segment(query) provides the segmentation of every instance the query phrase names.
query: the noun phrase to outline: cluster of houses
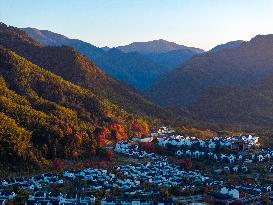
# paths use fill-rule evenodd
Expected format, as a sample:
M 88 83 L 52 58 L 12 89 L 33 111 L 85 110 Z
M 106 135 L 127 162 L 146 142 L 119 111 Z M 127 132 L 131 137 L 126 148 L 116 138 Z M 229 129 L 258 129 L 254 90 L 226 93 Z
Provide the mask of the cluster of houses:
M 49 205 L 54 204 L 70 204 L 78 202 L 79 204 L 86 205 L 95 202 L 95 197 L 91 195 L 78 195 L 73 193 L 71 194 L 63 194 L 60 192 L 55 192 L 47 191 L 56 186 L 64 184 L 65 179 L 60 176 L 56 174 L 46 173 L 48 174 L 43 174 L 38 176 L 34 176 L 29 178 L 17 178 L 2 180 L 0 180 L 0 204 L 5 204 L 9 200 L 15 199 L 16 195 L 13 191 L 5 191 L 5 189 L 9 189 L 11 187 L 17 186 L 21 190 L 29 191 L 28 204 L 45 204 Z
M 138 144 L 133 144 L 127 141 L 121 141 L 118 143 L 116 143 L 114 150 L 117 153 L 122 154 L 126 156 L 134 157 L 139 158 L 145 158 L 153 160 L 166 160 L 166 157 L 164 156 L 160 156 L 154 153 L 148 153 L 145 151 L 140 149 Z
M 46 174 L 30 178 L 19 178 L 1 181 L 1 190 L 6 187 L 16 184 L 33 181 L 35 183 L 42 183 L 50 184 L 51 179 L 55 179 L 63 184 L 69 181 L 74 181 L 79 185 L 74 188 L 74 192 L 66 194 L 61 192 L 53 191 L 48 191 L 51 189 L 40 189 L 36 188 L 28 195 L 28 204 L 93 204 L 96 200 L 95 196 L 81 191 L 98 191 L 102 189 L 106 192 L 111 193 L 113 189 L 118 189 L 122 190 L 123 196 L 120 198 L 103 198 L 100 200 L 101 204 L 110 205 L 119 203 L 124 204 L 154 204 L 152 200 L 147 198 L 154 196 L 160 197 L 160 187 L 178 187 L 182 190 L 202 190 L 205 186 L 218 185 L 220 189 L 210 194 L 214 197 L 231 200 L 238 199 L 243 193 L 252 194 L 250 195 L 271 192 L 272 185 L 250 185 L 230 186 L 226 185 L 224 180 L 215 180 L 203 174 L 197 170 L 186 171 L 179 166 L 168 162 L 168 159 L 158 159 L 143 163 L 137 163 L 112 167 L 112 172 L 104 169 L 88 168 L 71 171 L 64 171 L 62 175 Z M 12 200 L 16 195 L 14 192 L 0 191 L 0 200 Z M 164 202 L 170 204 L 170 198 Z M 143 183 L 149 184 L 148 188 Z M 163 203 L 164 199 L 158 204 Z
M 57 204 L 61 205 L 70 204 L 74 204 L 85 205 L 94 204 L 96 200 L 95 196 L 88 194 L 84 194 L 78 195 L 75 193 L 64 194 L 60 192 L 51 192 L 47 193 L 46 191 L 39 191 L 29 194 L 29 196 L 27 204 L 33 205 L 40 204 L 45 204 L 50 205 Z
M 157 137 L 158 144 L 164 147 L 172 149 L 175 157 L 182 158 L 189 158 L 193 160 L 206 160 L 210 162 L 216 162 L 227 165 L 222 169 L 218 169 L 217 172 L 236 173 L 249 173 L 249 167 L 253 164 L 262 163 L 267 166 L 267 170 L 269 173 L 273 173 L 273 167 L 272 163 L 273 157 L 273 149 L 250 149 L 259 147 L 259 138 L 254 135 L 244 135 L 229 137 L 213 137 L 205 140 L 199 139 L 195 137 L 186 137 L 179 135 L 171 135 L 167 136 Z M 167 146 L 171 144 L 171 147 Z
M 183 136 L 179 135 L 172 135 L 170 136 L 166 136 L 158 137 L 157 140 L 158 140 L 158 144 L 165 147 L 165 146 L 170 145 L 180 147 L 184 147 L 198 149 L 202 149 L 207 148 L 212 150 L 220 147 L 221 148 L 226 148 L 232 150 L 245 150 L 250 149 L 250 148 L 259 146 L 259 137 L 258 137 L 254 135 L 244 135 L 228 137 L 214 137 L 203 140 L 196 137 Z
M 169 127 L 163 126 L 161 127 L 160 127 L 157 129 L 155 128 L 151 130 L 151 136 L 156 136 L 167 135 L 171 135 L 175 133 L 176 132 L 172 129 L 167 128 Z
M 272 189 L 272 185 L 263 185 L 265 186 L 259 185 L 246 184 L 244 185 L 236 185 L 238 186 L 231 185 L 227 186 L 227 185 L 223 186 L 216 192 L 209 192 L 206 197 L 212 197 L 214 202 L 218 204 L 232 204 L 233 201 L 234 203 L 234 199 L 240 199 L 243 205 L 245 201 L 247 205 L 248 204 L 253 204 L 254 200 L 258 200 L 256 202 L 259 204 L 258 198 L 259 199 L 261 203 L 261 197 L 263 193 L 268 193 L 269 197 L 273 196 Z M 269 201 L 270 205 L 273 201 L 272 201 L 270 203 Z
M 59 185 L 64 183 L 63 179 L 59 178 L 59 176 L 54 174 L 43 174 L 39 176 L 34 176 L 30 178 L 20 178 L 6 179 L 0 180 L 0 187 L 7 187 L 15 185 L 19 186 L 20 189 L 30 191 L 36 189 L 41 189 L 43 184 L 44 185 L 51 186 L 55 185 Z
M 8 201 L 18 197 L 11 187 L 17 187 L 21 190 L 29 191 L 28 200 L 27 204 L 43 204 L 50 205 L 57 204 L 61 205 L 70 204 L 79 204 L 83 205 L 99 203 L 105 205 L 113 205 L 117 204 L 130 205 L 174 204 L 178 201 L 182 203 L 186 203 L 194 201 L 203 201 L 209 198 L 223 202 L 229 201 L 230 202 L 239 199 L 251 200 L 251 197 L 258 197 L 266 193 L 272 194 L 272 184 L 265 183 L 230 185 L 226 178 L 217 179 L 217 173 L 249 173 L 249 167 L 250 163 L 257 162 L 267 164 L 269 172 L 273 173 L 273 167 L 272 163 L 273 155 L 273 151 L 269 149 L 254 152 L 250 152 L 249 149 L 259 145 L 258 138 L 254 135 L 242 135 L 231 138 L 222 138 L 214 137 L 210 139 L 204 140 L 192 137 L 174 136 L 174 131 L 163 127 L 154 132 L 146 138 L 134 139 L 133 142 L 123 141 L 115 144 L 114 151 L 119 154 L 140 159 L 144 158 L 143 162 L 127 164 L 112 167 L 108 169 L 92 168 L 92 167 L 75 170 L 67 170 L 57 174 L 48 173 L 27 178 L 17 178 L 0 180 L 0 205 L 4 204 Z M 174 156 L 184 158 L 198 159 L 202 160 L 206 159 L 212 162 L 220 162 L 216 165 L 222 164 L 212 173 L 205 173 L 204 170 L 185 170 L 184 168 L 169 161 L 167 156 L 147 152 L 141 149 L 138 142 L 146 142 L 155 143 L 154 138 L 157 138 L 157 144 L 167 148 L 170 144 L 174 149 Z M 173 195 L 169 198 L 162 197 L 162 187 L 169 188 L 176 187 L 184 194 L 180 196 Z M 219 148 L 229 148 L 224 153 Z M 97 193 L 101 193 L 105 193 L 102 197 L 98 197 Z M 233 149 L 242 150 L 234 153 Z M 69 186 L 74 186 L 67 189 L 62 188 Z M 209 191 L 205 192 L 207 187 Z
M 168 128 L 168 127 L 162 126 L 164 127 L 161 127 L 157 129 L 156 128 L 152 129 L 148 136 L 134 137 L 132 137 L 132 140 L 136 142 L 144 142 L 148 143 L 154 141 L 152 140 L 156 139 L 161 136 L 167 136 L 172 135 L 176 132 L 173 130 Z
M 249 164 L 253 162 L 270 162 L 273 158 L 273 151 L 270 149 L 265 150 L 261 150 L 256 153 L 249 154 L 249 152 L 245 150 L 244 154 L 235 152 L 229 153 L 217 153 L 214 149 L 210 150 L 206 150 L 201 151 L 197 150 L 183 149 L 180 146 L 180 149 L 177 149 L 175 153 L 177 157 L 186 157 L 202 159 L 207 158 L 211 161 L 212 160 L 219 162 L 222 164 L 226 163 L 231 165 L 224 166 L 223 169 L 219 168 L 214 174 L 217 172 L 234 173 L 249 173 Z M 257 194 L 261 195 L 263 193 L 271 192 L 272 185 L 256 185 L 258 184 L 252 185 L 248 184 L 239 186 L 228 187 L 226 183 L 227 182 L 214 180 L 205 176 L 197 172 L 199 177 L 196 177 L 196 181 L 194 180 L 193 186 L 200 186 L 201 181 L 202 186 L 217 185 L 223 187 L 214 193 L 214 197 L 217 197 L 223 200 L 231 200 L 240 198 L 242 194 L 249 194 L 247 195 Z M 161 171 L 156 169 L 151 168 L 151 173 L 156 173 L 153 179 L 153 175 L 142 179 L 154 184 L 168 186 L 177 186 L 187 188 L 192 188 L 183 183 L 183 173 L 187 173 L 186 177 L 188 173 L 184 171 L 183 170 L 175 171 L 178 175 L 171 172 L 168 168 L 167 159 L 166 161 L 162 161 L 148 162 L 152 165 L 166 166 L 166 172 L 162 171 L 163 175 L 161 175 Z M 121 142 L 115 146 L 115 151 L 126 155 L 130 155 L 130 153 L 135 153 L 132 155 L 138 157 L 138 153 L 142 153 L 142 152 L 137 145 L 133 145 L 128 142 Z M 122 174 L 127 176 L 134 177 L 139 177 L 139 173 L 150 173 L 150 167 L 148 170 L 144 168 L 149 164 L 143 165 L 127 165 L 124 172 Z M 250 139 L 255 139 L 255 137 L 241 137 L 254 146 L 256 146 Z M 268 169 L 271 173 L 273 169 L 273 165 L 269 165 Z M 167 173 L 171 173 L 172 176 L 169 180 L 164 173 L 168 175 Z M 229 139 L 230 142 L 235 140 Z
M 179 148 L 178 147 L 175 151 L 175 155 L 178 157 L 187 157 L 193 159 L 209 159 L 218 162 L 234 163 L 239 162 L 249 163 L 258 162 L 267 162 L 273 159 L 273 150 L 262 150 L 261 152 L 255 153 L 246 153 L 242 154 L 238 153 L 226 153 L 219 151 L 218 152 L 206 150 L 194 150 Z
M 170 205 L 175 204 L 172 199 L 166 199 L 162 198 L 155 200 L 151 197 L 147 198 L 147 197 L 140 199 L 127 197 L 125 198 L 117 198 L 111 197 L 113 198 L 103 198 L 101 201 L 101 205 L 114 205 L 118 204 L 127 205 L 161 205 L 166 204 Z
M 164 186 L 168 187 L 175 186 L 184 186 L 185 188 L 189 188 L 189 186 L 194 186 L 194 183 L 195 182 L 204 182 L 209 178 L 204 176 L 198 171 L 184 171 L 180 166 L 169 163 L 166 159 L 163 161 L 154 161 L 146 163 L 131 164 L 117 167 L 116 169 L 120 172 L 122 176 L 126 176 L 127 179 L 135 180 L 139 180 L 142 182 L 147 182 L 153 185 L 158 186 Z M 183 179 L 187 179 L 193 182 L 192 185 L 185 184 Z

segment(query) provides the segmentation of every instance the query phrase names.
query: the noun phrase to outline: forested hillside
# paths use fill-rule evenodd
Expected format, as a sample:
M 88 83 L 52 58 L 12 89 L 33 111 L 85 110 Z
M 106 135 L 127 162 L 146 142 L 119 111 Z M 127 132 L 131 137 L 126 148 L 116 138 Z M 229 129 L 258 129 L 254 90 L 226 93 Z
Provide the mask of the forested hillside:
M 247 88 L 237 87 L 223 87 L 211 88 L 206 91 L 192 106 L 191 111 L 195 113 L 201 120 L 216 124 L 223 123 L 228 124 L 232 124 L 238 127 L 248 127 L 253 129 L 257 129 L 259 127 L 265 127 L 270 128 L 273 124 L 273 85 L 273 76 L 272 74 L 267 77 L 259 81 L 252 86 Z
M 112 103 L 106 99 L 98 97 L 90 91 L 73 84 L 54 74 L 30 62 L 26 59 L 7 49 L 0 47 L 0 124 L 0 158 L 5 161 L 9 159 L 13 161 L 19 158 L 38 164 L 41 159 L 69 158 L 77 153 L 77 156 L 85 157 L 94 156 L 100 146 L 104 146 L 112 142 L 127 138 L 128 134 L 135 134 L 147 133 L 148 125 L 146 120 L 130 114 Z
M 61 76 L 66 80 L 88 89 L 93 92 L 98 96 L 106 98 L 129 112 L 148 116 L 163 117 L 169 114 L 157 106 L 156 106 L 139 95 L 136 91 L 113 79 L 103 72 L 91 61 L 89 59 L 70 47 L 66 46 L 57 47 L 53 46 L 43 46 L 29 37 L 28 35 L 19 29 L 13 27 L 9 27 L 4 24 L 0 24 L 0 44 L 12 50 L 36 64 L 56 74 Z
M 112 79 L 98 68 L 94 63 L 70 47 L 45 47 L 33 40 L 19 29 L 1 24 L 0 29 L 0 128 L 0 158 L 6 162 L 19 160 L 19 164 L 25 162 L 40 165 L 44 159 L 69 158 L 74 156 L 86 158 L 96 155 L 99 148 L 133 135 L 147 134 L 149 127 L 165 120 L 170 121 L 171 114 L 141 97 L 133 90 Z
M 248 42 L 244 42 L 237 47 L 232 48 L 220 49 L 219 51 L 209 52 L 195 56 L 184 64 L 163 77 L 157 83 L 148 93 L 155 102 L 159 102 L 163 105 L 174 106 L 188 106 L 199 99 L 200 96 L 210 87 L 232 86 L 247 87 L 252 85 L 259 80 L 272 73 L 273 73 L 273 35 L 258 35 Z

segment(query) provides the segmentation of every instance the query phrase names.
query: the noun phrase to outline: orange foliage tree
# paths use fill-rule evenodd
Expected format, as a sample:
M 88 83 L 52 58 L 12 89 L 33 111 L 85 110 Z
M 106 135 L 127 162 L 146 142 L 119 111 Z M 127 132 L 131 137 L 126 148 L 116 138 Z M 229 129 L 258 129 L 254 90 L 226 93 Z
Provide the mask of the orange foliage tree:
M 131 124 L 131 128 L 133 132 L 133 135 L 137 136 L 146 135 L 149 133 L 149 127 L 147 122 L 141 119 L 134 119 Z
M 98 135 L 97 139 L 99 146 L 106 146 L 108 144 L 108 140 L 107 137 L 108 139 L 111 133 L 110 131 L 107 127 L 103 127 L 105 128 L 102 128 Z
M 111 135 L 112 139 L 113 139 L 117 142 L 121 141 L 122 140 L 127 140 L 127 136 L 124 129 L 124 126 L 120 125 L 116 123 L 111 123 L 113 124 L 110 124 L 109 128 L 111 131 Z

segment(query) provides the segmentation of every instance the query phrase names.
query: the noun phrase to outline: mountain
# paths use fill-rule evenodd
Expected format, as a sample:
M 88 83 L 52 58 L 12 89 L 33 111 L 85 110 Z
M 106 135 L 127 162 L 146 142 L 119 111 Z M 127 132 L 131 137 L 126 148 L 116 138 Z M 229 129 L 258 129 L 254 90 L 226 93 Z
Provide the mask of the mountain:
M 151 60 L 162 67 L 160 69 L 158 68 L 161 72 L 159 76 L 160 77 L 163 75 L 176 68 L 177 66 L 182 64 L 194 56 L 200 54 L 204 52 L 204 50 L 198 48 L 183 46 L 185 45 L 180 45 L 173 42 L 169 42 L 165 40 L 162 39 L 156 40 L 145 42 L 135 42 L 125 46 L 119 46 L 115 48 L 118 49 L 126 53 L 138 53 L 144 56 L 148 59 Z
M 25 32 L 13 27 L 9 27 L 1 23 L 0 28 L 0 44 L 5 47 L 15 52 L 35 64 L 49 70 L 51 72 L 64 78 L 64 79 L 89 90 L 98 96 L 106 99 L 131 113 L 147 116 L 162 116 L 166 114 L 165 111 L 146 100 L 132 89 L 114 80 L 98 68 L 94 63 L 84 56 L 82 55 L 72 48 L 67 46 L 44 46 L 35 41 L 26 34 Z
M 191 47 L 189 47 L 182 45 L 177 44 L 173 42 L 169 42 L 165 40 L 161 39 L 157 40 L 156 40 L 145 42 L 134 42 L 128 45 L 115 47 L 118 49 L 122 51 L 127 53 L 130 52 L 137 52 L 142 54 L 153 53 L 162 53 L 171 51 L 184 49 L 188 49 L 196 53 L 202 53 L 203 51 L 202 49 Z
M 209 52 L 216 52 L 223 49 L 236 48 L 240 46 L 244 41 L 240 40 L 235 40 L 237 41 L 231 41 L 224 44 L 218 45 L 210 50 Z
M 213 87 L 206 90 L 202 96 L 192 105 L 191 110 L 200 120 L 205 120 L 210 123 L 218 123 L 237 125 L 237 126 L 253 128 L 263 127 L 267 127 L 271 128 L 273 124 L 273 75 L 272 74 L 267 77 L 259 81 L 253 85 L 249 87 L 245 88 L 239 87 Z
M 99 48 L 93 45 L 77 39 L 71 39 L 65 36 L 45 30 L 39 30 L 35 28 L 22 28 L 28 35 L 39 42 L 44 45 L 51 45 L 58 46 L 65 45 L 70 46 L 86 56 L 102 69 L 106 73 L 112 77 L 125 83 L 141 91 L 146 90 L 151 87 L 158 78 L 195 55 L 203 52 L 203 50 L 184 46 L 163 40 L 152 41 L 140 43 L 133 43 L 127 46 L 112 48 L 107 47 Z M 126 49 L 130 47 L 137 49 Z
M 7 49 L 0 46 L 0 128 L 1 126 L 0 135 L 0 158 L 5 162 L 9 160 L 15 160 L 19 158 L 27 158 L 34 161 L 41 157 L 49 158 L 62 157 L 67 157 L 74 151 L 80 152 L 92 145 L 94 141 L 91 138 L 96 127 L 100 127 L 112 121 L 119 116 L 125 119 L 127 113 L 106 99 L 102 99 L 90 91 L 73 84 L 54 74 L 32 63 L 26 59 Z
M 180 49 L 176 50 L 173 50 L 168 52 L 156 53 L 151 53 L 143 54 L 145 57 L 164 67 L 165 68 L 163 74 L 165 74 L 169 71 L 173 70 L 174 69 L 178 66 L 182 64 L 194 56 L 199 54 L 202 52 L 196 52 L 196 50 L 188 49 Z
M 111 76 L 136 88 L 137 89 L 142 91 L 148 89 L 155 81 L 158 77 L 164 73 L 166 69 L 162 66 L 152 61 L 140 54 L 135 52 L 133 53 L 126 53 L 114 48 L 109 50 L 101 56 L 97 56 L 93 58 L 96 63 L 99 67 L 103 67 L 105 72 Z
M 28 28 L 21 29 L 23 30 L 27 33 L 31 33 L 33 37 L 34 36 L 35 36 L 35 40 L 43 44 L 44 45 L 62 45 L 62 43 L 67 41 L 70 39 L 66 37 L 66 36 L 55 33 L 53 33 L 49 31 L 45 30 L 41 31 L 39 29 L 27 27 Z
M 199 98 L 209 87 L 221 87 L 226 86 L 237 87 L 249 87 L 259 80 L 272 73 L 273 73 L 273 35 L 258 35 L 248 42 L 244 42 L 238 47 L 226 49 L 221 49 L 215 52 L 209 52 L 195 56 L 194 56 L 184 64 L 163 77 L 157 83 L 153 88 L 149 90 L 148 95 L 156 102 L 160 102 L 161 105 L 176 106 L 188 106 L 199 99 Z
M 17 28 L 0 23 L 0 30 L 0 159 L 5 167 L 15 166 L 27 168 L 41 166 L 49 166 L 52 159 L 61 158 L 69 159 L 76 156 L 87 159 L 91 156 L 104 157 L 103 150 L 97 148 L 122 140 L 126 140 L 128 136 L 147 134 L 148 126 L 157 126 L 162 123 L 170 123 L 173 118 L 172 113 L 157 106 L 146 100 L 131 89 L 112 79 L 98 68 L 95 64 L 72 48 L 67 46 L 44 46 L 34 40 Z
M 34 28 L 26 27 L 28 28 L 21 28 L 21 30 L 22 30 L 28 34 L 31 38 L 43 45 L 48 46 L 60 46 L 67 45 L 79 50 L 83 54 L 87 56 L 92 56 L 101 55 L 104 53 L 103 50 L 89 43 L 76 39 L 71 39 L 63 35 L 46 30 L 41 30 Z
M 45 30 L 40 30 L 33 28 L 23 28 L 22 30 L 26 32 L 29 36 L 38 41 L 44 45 L 51 45 L 58 46 L 65 45 L 70 46 L 74 48 L 78 51 L 86 56 L 102 69 L 106 73 L 112 77 L 140 90 L 144 90 L 151 86 L 156 79 L 165 71 L 165 67 L 135 52 L 133 53 L 128 53 L 128 54 L 116 49 L 109 49 L 111 48 L 104 49 L 98 48 L 91 44 L 75 39 L 70 39 L 62 35 Z

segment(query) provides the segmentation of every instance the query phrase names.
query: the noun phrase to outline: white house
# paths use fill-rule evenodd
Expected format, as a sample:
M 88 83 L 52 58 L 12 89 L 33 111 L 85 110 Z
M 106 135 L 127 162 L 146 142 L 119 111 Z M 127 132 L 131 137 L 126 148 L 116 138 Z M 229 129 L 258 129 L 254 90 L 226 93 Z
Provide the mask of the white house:
M 259 162 L 263 162 L 264 160 L 264 156 L 262 155 L 258 155 L 258 160 Z
M 232 153 L 228 158 L 230 163 L 234 163 L 235 161 L 235 157 Z
M 239 199 L 239 191 L 236 189 L 232 189 L 230 190 L 229 191 L 229 195 L 235 199 Z
M 194 158 L 199 159 L 200 155 L 200 152 L 198 151 L 196 151 L 192 154 L 194 154 Z
M 176 153 L 177 156 L 179 157 L 183 155 L 183 152 L 181 150 L 177 150 Z
M 216 143 L 214 142 L 210 142 L 208 146 L 208 148 L 213 149 L 217 148 L 216 147 Z

